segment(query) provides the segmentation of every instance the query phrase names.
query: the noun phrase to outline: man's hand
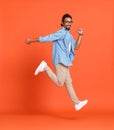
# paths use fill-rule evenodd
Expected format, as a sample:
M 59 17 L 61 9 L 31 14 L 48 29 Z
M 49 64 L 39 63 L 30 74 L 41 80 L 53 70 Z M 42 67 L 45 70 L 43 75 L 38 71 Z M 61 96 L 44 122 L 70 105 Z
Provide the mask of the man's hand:
M 26 44 L 29 44 L 33 42 L 39 42 L 39 39 L 37 38 L 27 38 L 25 41 Z
M 33 41 L 29 38 L 27 38 L 26 40 L 25 38 L 25 43 L 28 44 L 29 44 Z
M 77 31 L 77 32 L 79 35 L 77 41 L 77 43 L 75 49 L 78 50 L 80 46 L 80 44 L 82 37 L 83 33 L 83 29 L 82 28 L 78 28 Z
M 83 35 L 83 29 L 82 28 L 78 28 L 77 31 L 79 35 Z

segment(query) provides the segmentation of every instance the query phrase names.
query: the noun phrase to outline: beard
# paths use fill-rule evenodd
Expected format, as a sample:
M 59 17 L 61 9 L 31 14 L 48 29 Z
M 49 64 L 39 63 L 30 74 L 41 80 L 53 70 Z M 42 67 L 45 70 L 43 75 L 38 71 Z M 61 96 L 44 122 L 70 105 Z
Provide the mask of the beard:
M 70 30 L 71 26 L 65 28 L 68 30 Z
M 70 31 L 69 30 L 71 29 L 66 27 L 66 30 Z
M 71 26 L 67 27 L 66 25 L 66 27 L 62 24 L 60 25 L 66 29 L 66 30 L 70 30 Z
M 69 31 L 70 29 L 71 28 L 67 28 L 65 29 Z

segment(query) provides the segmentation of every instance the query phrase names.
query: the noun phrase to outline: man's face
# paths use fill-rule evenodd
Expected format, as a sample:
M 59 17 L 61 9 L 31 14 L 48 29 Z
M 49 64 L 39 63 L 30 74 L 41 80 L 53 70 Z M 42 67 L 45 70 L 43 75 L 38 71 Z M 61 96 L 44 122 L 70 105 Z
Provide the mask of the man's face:
M 69 30 L 70 30 L 71 25 L 72 23 L 72 19 L 68 17 L 67 16 L 64 20 L 63 24 L 62 22 L 63 26 L 64 27 Z

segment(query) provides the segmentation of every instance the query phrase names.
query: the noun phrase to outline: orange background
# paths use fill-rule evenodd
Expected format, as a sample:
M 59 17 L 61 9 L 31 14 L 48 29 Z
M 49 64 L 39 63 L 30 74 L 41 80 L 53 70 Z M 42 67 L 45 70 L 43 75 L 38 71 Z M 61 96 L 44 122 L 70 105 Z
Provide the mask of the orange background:
M 82 27 L 84 31 L 84 34 L 81 47 L 76 53 L 77 56 L 75 60 L 71 69 L 73 84 L 79 98 L 82 100 L 86 98 L 90 101 L 88 104 L 83 110 L 91 111 L 95 110 L 108 111 L 108 110 L 113 111 L 114 109 L 114 44 L 114 36 L 113 38 L 114 30 L 114 8 L 113 10 L 114 0 L 80 0 L 66 0 L 55 0 L 15 0 L 5 0 L 0 2 L 0 113 L 29 113 L 46 112 L 69 111 L 74 111 L 74 107 L 66 91 L 65 87 L 60 88 L 56 87 L 54 83 L 49 79 L 45 73 L 41 73 L 36 77 L 33 75 L 34 71 L 39 63 L 44 59 L 48 63 L 50 67 L 54 70 L 52 63 L 51 54 L 51 49 L 52 43 L 47 43 L 43 44 L 39 43 L 34 43 L 29 46 L 25 44 L 25 39 L 28 37 L 37 37 L 41 35 L 46 35 L 60 29 L 61 18 L 64 13 L 70 13 L 73 18 L 73 24 L 71 29 L 71 33 L 77 38 L 76 30 L 78 27 Z

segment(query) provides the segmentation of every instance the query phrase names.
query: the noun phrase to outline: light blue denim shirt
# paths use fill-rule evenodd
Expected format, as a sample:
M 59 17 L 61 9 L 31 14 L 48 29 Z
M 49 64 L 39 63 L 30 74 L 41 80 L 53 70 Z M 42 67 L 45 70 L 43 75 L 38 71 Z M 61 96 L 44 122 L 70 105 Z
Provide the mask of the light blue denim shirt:
M 53 43 L 52 58 L 54 65 L 55 66 L 59 63 L 61 63 L 65 65 L 66 66 L 72 66 L 72 62 L 74 58 L 74 51 L 76 44 L 76 42 L 73 37 L 68 30 L 63 27 L 61 27 L 63 28 L 59 30 L 52 34 L 45 36 L 42 37 L 42 36 L 39 37 L 39 41 L 42 42 L 48 42 L 52 41 Z M 70 45 L 70 51 L 69 48 L 69 43 Z

